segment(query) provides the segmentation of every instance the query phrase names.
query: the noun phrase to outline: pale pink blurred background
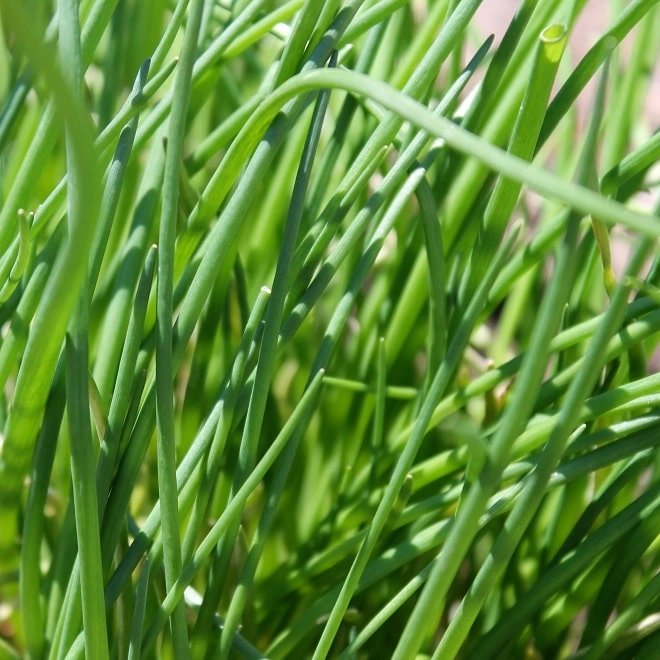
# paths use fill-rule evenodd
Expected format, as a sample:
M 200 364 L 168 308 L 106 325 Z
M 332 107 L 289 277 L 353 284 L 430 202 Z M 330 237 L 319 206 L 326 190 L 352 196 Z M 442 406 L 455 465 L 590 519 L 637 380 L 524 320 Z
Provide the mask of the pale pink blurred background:
M 588 50 L 607 29 L 612 22 L 611 11 L 612 3 L 608 0 L 589 0 L 569 36 L 569 55 L 576 64 Z M 484 0 L 475 17 L 476 22 L 485 35 L 493 33 L 497 42 L 501 39 L 519 4 L 519 0 Z M 651 132 L 660 127 L 660 62 L 655 68 L 646 102 L 644 117 L 640 119 L 649 123 Z M 621 47 L 624 54 L 628 52 L 635 35 L 634 30 L 623 41 Z M 589 89 L 582 99 L 582 103 L 589 103 Z

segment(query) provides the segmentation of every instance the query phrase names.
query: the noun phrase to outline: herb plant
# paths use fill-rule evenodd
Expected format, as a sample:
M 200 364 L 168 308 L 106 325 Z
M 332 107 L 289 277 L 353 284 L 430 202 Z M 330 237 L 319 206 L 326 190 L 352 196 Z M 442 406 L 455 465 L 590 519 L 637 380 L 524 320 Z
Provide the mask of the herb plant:
M 0 0 L 0 203 L 0 602 L 0 657 L 63 658 L 340 658 L 653 657 L 660 641 L 660 462 L 660 377 L 654 355 L 660 330 L 659 189 L 660 136 L 650 118 L 660 43 L 658 0 L 597 2 L 610 23 L 582 58 L 575 59 L 576 21 L 594 7 L 583 0 L 521 0 L 505 34 L 487 38 L 476 18 L 483 0 L 58 0 Z

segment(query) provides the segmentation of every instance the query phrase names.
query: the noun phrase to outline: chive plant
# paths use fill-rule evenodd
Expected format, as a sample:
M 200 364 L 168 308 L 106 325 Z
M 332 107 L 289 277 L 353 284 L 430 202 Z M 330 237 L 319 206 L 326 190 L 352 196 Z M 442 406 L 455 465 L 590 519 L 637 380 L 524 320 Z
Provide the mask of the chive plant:
M 600 2 L 610 21 L 581 60 L 574 59 L 575 22 L 594 8 L 584 0 L 522 0 L 503 35 L 489 36 L 477 18 L 483 0 L 154 0 L 61 0 L 52 3 L 0 1 L 0 201 L 0 657 L 344 658 L 653 657 L 658 641 L 660 490 L 658 454 L 660 390 L 656 347 L 660 329 L 660 198 L 657 181 L 660 141 L 652 121 L 660 38 L 660 3 L 654 0 Z

